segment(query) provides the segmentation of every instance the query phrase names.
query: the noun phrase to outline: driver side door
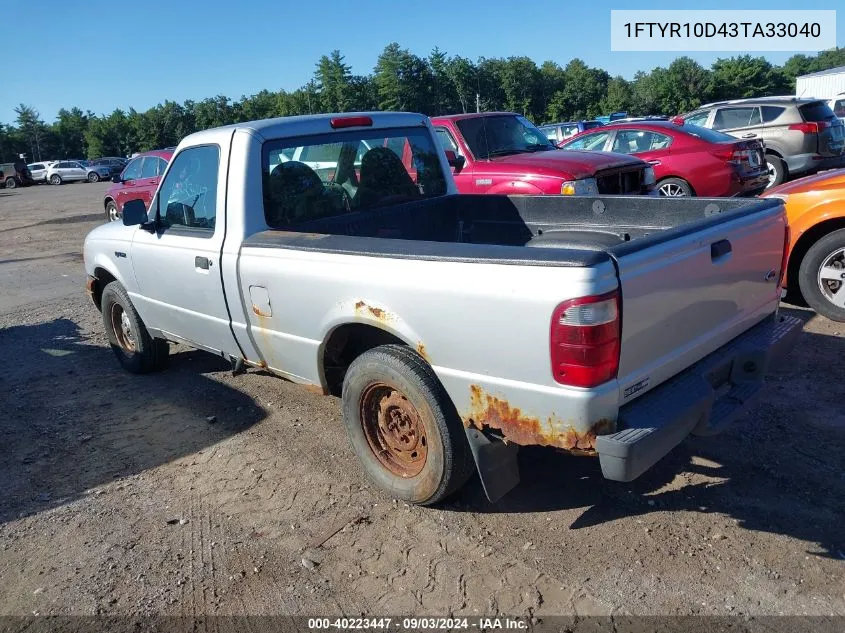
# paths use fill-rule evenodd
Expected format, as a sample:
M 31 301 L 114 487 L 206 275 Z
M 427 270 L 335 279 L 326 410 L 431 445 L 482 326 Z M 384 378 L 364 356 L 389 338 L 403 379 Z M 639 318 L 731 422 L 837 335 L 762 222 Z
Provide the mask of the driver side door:
M 219 270 L 224 234 L 224 221 L 217 222 L 217 211 L 224 208 L 226 187 L 217 185 L 225 180 L 225 164 L 221 167 L 221 148 L 217 145 L 187 147 L 177 154 L 150 206 L 150 217 L 159 217 L 159 226 L 153 234 L 143 229 L 135 230 L 131 250 L 131 261 L 140 292 L 131 298 L 148 327 L 161 331 L 168 339 L 185 341 L 197 347 L 214 352 L 233 352 L 237 347 L 230 329 L 230 321 Z

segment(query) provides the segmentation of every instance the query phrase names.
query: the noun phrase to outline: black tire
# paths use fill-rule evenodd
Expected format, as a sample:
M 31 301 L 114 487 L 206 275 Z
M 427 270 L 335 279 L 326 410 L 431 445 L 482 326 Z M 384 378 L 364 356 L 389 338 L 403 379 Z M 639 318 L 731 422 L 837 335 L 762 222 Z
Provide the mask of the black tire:
M 800 264 L 798 275 L 798 281 L 801 292 L 809 307 L 819 314 L 837 322 L 845 322 L 845 228 L 832 232 L 820 239 L 807 251 Z M 840 279 L 821 279 L 823 266 Z M 843 308 L 835 304 L 836 298 L 843 303 Z
M 660 196 L 675 197 L 690 197 L 694 195 L 692 188 L 685 180 L 678 178 L 671 177 L 669 178 L 664 178 L 657 183 L 656 187 Z M 671 191 L 673 193 L 667 193 Z
M 474 465 L 465 432 L 453 403 L 431 368 L 419 354 L 407 347 L 399 345 L 384 345 L 365 352 L 353 361 L 344 378 L 342 396 L 343 418 L 352 447 L 373 482 L 391 496 L 412 504 L 429 505 L 437 503 L 460 489 L 472 474 Z M 375 412 L 370 404 L 378 404 L 382 412 L 386 406 L 395 425 L 391 443 L 398 444 L 397 433 L 405 433 L 408 457 L 416 456 L 416 448 L 425 453 L 421 466 L 417 461 L 407 468 L 404 475 L 397 472 L 402 466 L 390 467 L 384 463 L 391 460 L 404 464 L 393 449 L 377 451 L 370 446 L 374 439 L 373 428 L 383 429 L 374 420 L 380 416 L 368 416 L 372 423 L 364 426 L 365 409 Z M 416 415 L 416 424 L 406 422 L 405 412 Z
M 781 184 L 786 179 L 786 167 L 783 161 L 775 155 L 767 154 L 765 157 L 769 171 L 770 176 L 769 183 L 766 188 L 770 188 Z
M 166 365 L 169 349 L 167 341 L 152 338 L 130 300 L 125 290 L 119 282 L 115 281 L 108 284 L 103 291 L 101 301 L 102 316 L 107 336 L 112 349 L 123 367 L 131 373 L 141 374 L 161 370 Z M 128 327 L 124 330 L 120 325 L 125 315 Z
M 95 183 L 99 182 L 100 178 L 99 176 L 100 175 L 95 172 L 90 172 L 87 179 L 89 183 Z
M 17 186 L 17 182 L 14 177 L 10 177 L 5 180 L 5 188 L 8 189 L 15 189 Z
M 61 185 L 63 182 L 62 177 L 57 174 L 53 174 L 49 179 L 50 184 L 55 185 Z
M 106 218 L 108 222 L 119 221 L 121 220 L 121 215 L 119 210 L 116 204 L 113 200 L 106 201 L 105 210 Z

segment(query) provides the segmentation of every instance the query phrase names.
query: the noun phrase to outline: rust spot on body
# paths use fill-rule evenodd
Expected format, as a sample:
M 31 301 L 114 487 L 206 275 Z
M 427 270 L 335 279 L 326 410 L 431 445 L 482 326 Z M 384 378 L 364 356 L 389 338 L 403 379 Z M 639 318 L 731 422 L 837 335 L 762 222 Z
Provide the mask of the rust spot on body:
M 355 303 L 355 309 L 357 313 L 362 313 L 367 312 L 380 321 L 385 321 L 391 318 L 390 314 L 384 309 L 368 305 L 362 299 Z
M 253 304 L 252 307 L 253 312 L 260 317 L 266 317 L 270 316 L 270 315 L 262 311 L 257 305 Z M 263 327 L 263 323 L 262 321 L 262 325 Z
M 544 423 L 538 418 L 525 415 L 519 408 L 512 407 L 507 401 L 487 393 L 478 385 L 470 385 L 470 412 L 464 419 L 464 425 L 482 430 L 488 428 L 499 430 L 506 439 L 520 445 L 528 445 L 551 446 L 582 454 L 594 452 L 596 436 L 614 431 L 615 423 L 604 418 L 593 424 L 587 432 L 579 433 L 570 425 L 555 416 L 550 416 Z
M 427 354 L 426 348 L 422 342 L 418 342 L 417 347 L 416 345 L 416 350 L 420 356 L 422 356 L 426 361 L 430 363 L 430 359 Z

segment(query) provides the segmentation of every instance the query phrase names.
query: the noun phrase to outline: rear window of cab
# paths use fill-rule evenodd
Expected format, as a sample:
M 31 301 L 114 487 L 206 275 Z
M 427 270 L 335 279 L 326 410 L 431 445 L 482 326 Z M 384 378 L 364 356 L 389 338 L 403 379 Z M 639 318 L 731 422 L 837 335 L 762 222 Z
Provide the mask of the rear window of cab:
M 307 137 L 289 138 L 265 141 L 262 151 L 262 184 L 265 219 L 270 228 L 290 228 L 306 222 L 379 207 L 443 195 L 448 192 L 448 184 L 440 162 L 439 151 L 426 127 L 375 129 L 361 129 Z

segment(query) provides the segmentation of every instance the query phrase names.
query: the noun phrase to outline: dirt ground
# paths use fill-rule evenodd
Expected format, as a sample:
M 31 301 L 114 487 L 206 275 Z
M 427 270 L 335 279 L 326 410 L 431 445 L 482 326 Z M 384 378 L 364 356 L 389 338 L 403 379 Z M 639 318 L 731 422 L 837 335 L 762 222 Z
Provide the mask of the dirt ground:
M 595 461 L 539 449 L 522 451 L 523 484 L 499 503 L 488 504 L 476 479 L 443 507 L 422 510 L 384 497 L 365 480 L 343 433 L 338 399 L 322 397 L 258 371 L 235 377 L 213 356 L 176 346 L 167 372 L 137 378 L 121 370 L 106 343 L 100 316 L 84 294 L 81 249 L 85 233 L 104 220 L 101 199 L 108 184 L 80 184 L 0 191 L 0 463 L 0 615 L 168 614 L 189 616 L 258 614 L 437 615 L 743 614 L 845 615 L 845 382 L 845 327 L 802 310 L 786 309 L 807 321 L 802 339 L 775 373 L 758 405 L 723 436 L 689 439 L 633 485 L 604 482 Z

